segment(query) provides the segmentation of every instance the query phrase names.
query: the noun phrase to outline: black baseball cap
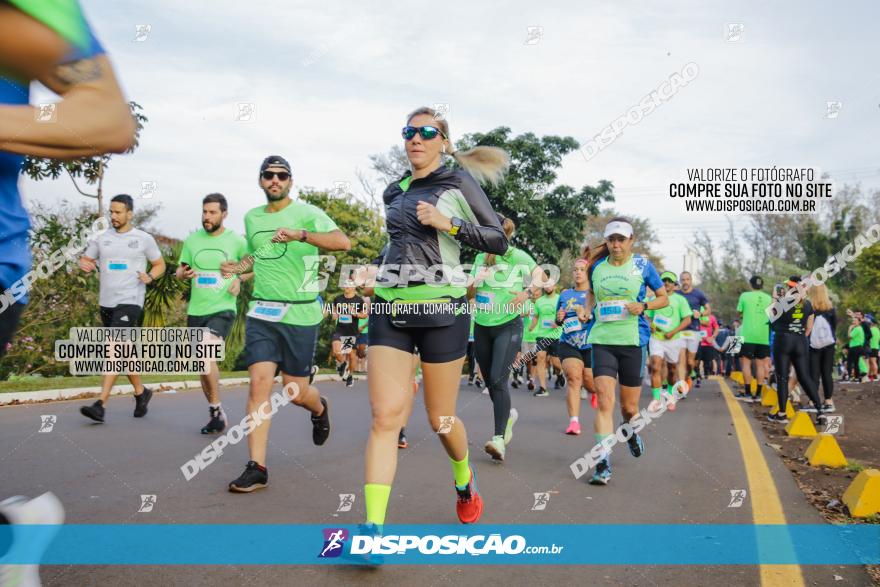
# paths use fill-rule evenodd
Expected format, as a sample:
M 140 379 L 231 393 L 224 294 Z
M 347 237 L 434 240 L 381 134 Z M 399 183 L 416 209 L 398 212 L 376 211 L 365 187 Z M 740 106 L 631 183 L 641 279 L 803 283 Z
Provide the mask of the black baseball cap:
M 761 276 L 755 275 L 750 278 L 749 282 L 753 289 L 763 289 L 763 280 Z
M 278 155 L 270 155 L 264 159 L 261 165 L 260 169 L 260 173 L 261 173 L 270 167 L 281 167 L 292 173 L 291 167 L 288 161 L 284 158 Z

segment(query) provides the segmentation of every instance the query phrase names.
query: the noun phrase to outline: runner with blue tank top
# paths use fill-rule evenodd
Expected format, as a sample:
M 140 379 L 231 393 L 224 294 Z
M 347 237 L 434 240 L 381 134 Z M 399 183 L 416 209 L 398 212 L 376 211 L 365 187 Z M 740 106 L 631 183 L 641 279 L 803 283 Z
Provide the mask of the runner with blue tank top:
M 134 122 L 103 48 L 92 32 L 76 0 L 59 0 L 51 3 L 19 0 L 0 1 L 0 358 L 5 354 L 28 300 L 30 285 L 40 274 L 31 271 L 31 256 L 28 240 L 30 221 L 18 190 L 18 178 L 25 155 L 69 159 L 127 150 L 134 140 Z M 63 98 L 60 103 L 34 106 L 29 105 L 29 87 L 32 80 L 39 81 Z M 58 259 L 50 264 L 54 270 L 67 261 Z M 39 124 L 62 119 L 65 124 Z
M 641 438 L 629 425 L 630 420 L 638 414 L 641 385 L 651 328 L 644 314 L 645 310 L 656 310 L 666 307 L 669 302 L 664 286 L 653 264 L 645 257 L 632 253 L 634 238 L 632 225 L 628 219 L 617 216 L 606 225 L 604 233 L 605 243 L 590 255 L 589 281 L 596 322 L 590 331 L 588 341 L 592 346 L 592 364 L 598 398 L 598 410 L 594 425 L 596 443 L 601 444 L 604 438 L 613 434 L 612 412 L 614 405 L 616 383 L 620 382 L 621 412 L 624 422 L 624 430 L 631 433 L 627 441 L 631 454 L 637 458 L 644 453 L 644 444 Z M 610 453 L 597 464 L 591 483 L 605 485 L 610 481 L 611 473 Z M 651 288 L 657 296 L 654 300 L 646 301 L 646 288 Z
M 588 338 L 593 322 L 590 318 L 589 295 L 589 285 L 587 275 L 589 265 L 587 259 L 578 259 L 575 263 L 572 271 L 574 287 L 563 291 L 557 300 L 555 323 L 560 333 L 558 349 L 568 387 L 567 402 L 569 421 L 565 434 L 579 435 L 581 431 L 579 420 L 581 386 L 585 386 L 590 393 L 593 407 L 597 407 L 592 368 L 591 347 Z

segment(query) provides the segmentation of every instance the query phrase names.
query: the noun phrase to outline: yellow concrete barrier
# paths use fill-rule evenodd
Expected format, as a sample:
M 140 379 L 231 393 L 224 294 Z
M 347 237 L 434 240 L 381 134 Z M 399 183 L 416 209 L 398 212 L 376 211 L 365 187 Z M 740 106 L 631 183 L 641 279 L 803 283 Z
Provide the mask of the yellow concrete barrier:
M 811 466 L 826 466 L 836 468 L 844 467 L 847 463 L 846 459 L 834 436 L 830 434 L 820 433 L 814 439 L 806 450 L 805 456 Z
M 730 379 L 737 383 L 741 385 L 744 385 L 744 380 L 742 372 L 738 371 L 732 371 L 730 377 Z
M 867 517 L 880 513 L 880 472 L 876 469 L 867 469 L 860 472 L 844 493 L 842 500 L 849 509 L 851 517 Z
M 812 438 L 817 436 L 817 431 L 808 413 L 799 410 L 786 426 L 785 429 L 787 434 L 793 437 Z

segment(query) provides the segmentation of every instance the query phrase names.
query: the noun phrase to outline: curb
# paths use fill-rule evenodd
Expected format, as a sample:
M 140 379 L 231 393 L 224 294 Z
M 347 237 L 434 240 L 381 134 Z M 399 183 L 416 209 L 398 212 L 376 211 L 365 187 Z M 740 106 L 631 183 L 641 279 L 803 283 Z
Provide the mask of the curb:
M 15 405 L 75 399 L 83 399 L 98 396 L 102 390 L 100 386 L 21 392 L 14 392 L 0 393 L 0 406 Z M 175 393 L 179 390 L 196 389 L 201 389 L 201 383 L 197 380 L 190 381 L 176 381 L 152 383 L 146 385 L 155 391 L 167 393 Z M 134 389 L 130 383 L 123 385 L 115 385 L 111 391 L 111 395 L 123 395 L 133 393 Z M 246 384 L 250 381 L 248 377 L 219 379 L 220 385 L 225 386 Z M 314 382 L 333 380 L 335 376 L 327 374 L 315 375 Z M 276 383 L 281 381 L 280 376 L 275 378 Z

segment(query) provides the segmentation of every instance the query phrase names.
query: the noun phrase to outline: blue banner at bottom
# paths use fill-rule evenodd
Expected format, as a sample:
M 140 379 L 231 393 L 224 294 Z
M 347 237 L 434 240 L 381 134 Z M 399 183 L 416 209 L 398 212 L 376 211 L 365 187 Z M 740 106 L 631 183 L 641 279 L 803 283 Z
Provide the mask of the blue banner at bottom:
M 477 525 L 386 525 L 379 536 L 361 526 L 327 525 L 155 525 L 28 525 L 0 526 L 0 564 L 189 565 L 239 565 L 386 564 L 665 565 L 754 565 L 761 564 L 842 565 L 880 564 L 880 525 Z

